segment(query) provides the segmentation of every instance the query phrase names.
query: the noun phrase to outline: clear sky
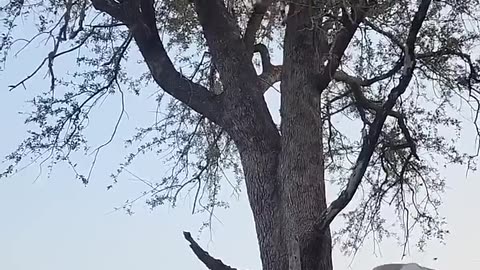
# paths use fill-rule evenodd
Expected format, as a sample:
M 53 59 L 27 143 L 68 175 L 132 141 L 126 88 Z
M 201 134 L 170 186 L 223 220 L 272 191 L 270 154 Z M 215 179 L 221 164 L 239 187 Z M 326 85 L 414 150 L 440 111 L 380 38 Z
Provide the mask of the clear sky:
M 135 214 L 131 217 L 121 211 L 112 212 L 113 208 L 122 205 L 125 200 L 137 197 L 147 187 L 126 174 L 112 190 L 105 190 L 111 182 L 109 175 L 127 152 L 122 143 L 139 123 L 139 119 L 153 119 L 154 102 L 144 94 L 139 97 L 131 95 L 127 100 L 128 117 L 121 122 L 121 130 L 113 143 L 102 152 L 90 184 L 85 188 L 66 166 L 57 167 L 49 179 L 45 172 L 34 182 L 39 172 L 35 164 L 10 178 L 0 180 L 0 270 L 84 270 L 179 269 L 205 269 L 190 250 L 181 232 L 188 229 L 195 237 L 205 217 L 201 215 L 192 216 L 189 201 L 183 201 L 174 209 L 163 207 L 152 211 L 140 201 L 134 208 Z M 470 173 L 466 178 L 464 168 L 447 168 L 444 173 L 448 180 L 444 206 L 441 210 L 448 220 L 451 232 L 445 245 L 431 243 L 425 253 L 417 253 L 414 246 L 403 262 L 416 262 L 438 270 L 457 269 L 480 269 L 480 232 L 480 219 L 478 215 L 480 182 L 478 173 Z M 207 230 L 200 235 L 199 243 L 214 256 L 239 269 L 261 269 L 253 222 L 245 193 L 239 198 L 232 196 L 230 209 L 218 210 L 211 234 Z M 24 101 L 46 88 L 48 80 L 43 78 L 44 71 L 27 84 L 27 91 L 21 88 L 9 93 L 7 85 L 12 84 L 32 70 L 46 52 L 40 49 L 28 49 L 20 57 L 10 59 L 5 72 L 0 72 L 0 156 L 5 156 L 25 137 L 27 128 L 23 123 L 24 116 L 17 113 L 30 109 Z M 345 257 L 336 250 L 334 257 L 335 270 L 358 269 L 370 269 L 379 264 L 401 261 L 402 248 L 394 242 L 385 240 L 378 251 L 369 241 L 352 262 L 352 258 Z M 93 114 L 89 136 L 93 142 L 99 144 L 107 140 L 119 110 L 119 96 L 112 96 Z M 164 172 L 161 161 L 153 158 L 143 160 L 130 168 L 132 172 L 146 179 L 155 179 Z M 269 91 L 267 98 L 274 114 L 278 110 L 278 94 Z M 466 148 L 473 147 L 473 133 L 467 129 L 462 142 Z M 63 65 L 57 64 L 57 70 L 64 70 Z M 93 157 L 85 156 L 85 163 Z M 342 225 L 336 221 L 334 228 Z

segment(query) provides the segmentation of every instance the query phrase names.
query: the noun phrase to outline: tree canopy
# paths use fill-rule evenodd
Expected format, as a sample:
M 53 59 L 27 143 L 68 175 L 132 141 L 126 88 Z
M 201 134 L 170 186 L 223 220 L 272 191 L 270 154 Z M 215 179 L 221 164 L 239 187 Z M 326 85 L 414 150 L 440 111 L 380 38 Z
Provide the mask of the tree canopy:
M 438 209 L 446 179 L 439 173 L 443 165 L 460 164 L 472 171 L 479 152 L 480 60 L 477 52 L 480 44 L 480 0 L 413 1 L 300 0 L 294 1 L 260 0 L 74 0 L 52 1 L 9 0 L 0 9 L 3 24 L 0 45 L 0 62 L 4 68 L 30 46 L 46 46 L 45 56 L 41 62 L 33 64 L 22 80 L 11 82 L 8 90 L 31 89 L 39 93 L 30 101 L 34 109 L 26 115 L 26 122 L 31 128 L 26 139 L 6 158 L 9 163 L 0 176 L 5 177 L 15 173 L 19 166 L 36 163 L 51 169 L 60 161 L 71 165 L 72 173 L 85 184 L 89 182 L 97 159 L 113 139 L 127 113 L 124 101 L 157 88 L 150 101 L 158 108 L 149 125 L 139 127 L 125 143 L 132 151 L 112 174 L 113 183 L 142 154 L 167 161 L 171 174 L 150 183 L 144 197 L 152 207 L 175 203 L 180 195 L 194 194 L 193 212 L 213 212 L 216 207 L 226 207 L 228 203 L 218 198 L 222 187 L 230 186 L 236 193 L 244 180 L 254 215 L 265 269 L 274 269 L 273 258 L 292 258 L 295 248 L 286 243 L 282 232 L 299 238 L 301 254 L 308 254 L 310 246 L 304 238 L 320 238 L 337 214 L 345 220 L 345 226 L 332 234 L 346 253 L 358 251 L 366 237 L 398 237 L 406 245 L 414 231 L 421 249 L 429 239 L 443 239 L 448 230 Z M 87 135 L 90 111 L 112 95 L 121 95 L 121 108 L 113 130 L 105 130 L 106 142 L 99 145 L 91 145 Z M 268 111 L 264 93 L 275 90 L 281 97 L 280 120 L 271 117 L 278 112 Z M 462 129 L 472 127 L 477 131 L 477 139 L 468 150 L 458 144 Z M 338 197 L 326 208 L 324 181 L 341 189 Z M 49 89 L 36 89 L 29 81 L 46 73 L 50 83 Z M 90 168 L 78 169 L 79 153 L 94 153 Z M 201 249 L 186 232 L 194 251 L 201 259 Z M 302 205 L 318 208 L 315 214 L 299 211 Z M 325 265 L 311 268 L 302 256 L 303 269 L 330 269 Z M 278 211 L 285 222 L 272 225 Z M 272 242 L 283 247 L 273 251 L 267 249 Z M 314 193 L 305 200 L 299 198 L 309 189 Z M 398 223 L 384 217 L 395 212 Z M 211 269 L 223 269 L 215 265 L 202 260 Z M 391 226 L 401 229 L 399 235 L 392 232 Z M 68 63 L 69 71 L 56 67 Z M 297 228 L 295 222 L 306 222 L 304 227 Z M 272 214 L 270 222 L 261 217 Z M 354 204 L 340 214 L 353 199 Z

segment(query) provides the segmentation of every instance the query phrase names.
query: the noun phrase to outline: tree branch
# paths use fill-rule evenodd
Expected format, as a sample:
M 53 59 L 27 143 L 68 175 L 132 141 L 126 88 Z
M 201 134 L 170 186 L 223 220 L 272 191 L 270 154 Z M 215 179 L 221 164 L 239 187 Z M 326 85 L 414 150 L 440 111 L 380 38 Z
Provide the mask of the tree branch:
M 276 82 L 280 81 L 281 77 L 281 72 L 282 68 L 281 65 L 274 65 L 271 63 L 270 56 L 268 49 L 264 44 L 256 44 L 254 47 L 254 51 L 259 53 L 261 57 L 262 67 L 262 73 L 258 77 L 262 85 L 261 90 L 262 88 L 263 93 L 269 89 Z
M 456 56 L 464 60 L 468 64 L 470 71 L 470 73 L 467 79 L 476 82 L 480 82 L 480 77 L 476 68 L 472 60 L 470 55 L 465 53 L 453 50 L 454 49 L 446 48 L 435 51 L 418 54 L 416 56 L 417 59 L 424 59 L 434 57 L 446 56 L 448 55 L 452 56 Z M 381 74 L 372 78 L 358 81 L 361 86 L 369 86 L 377 82 L 391 77 L 396 73 L 400 71 L 403 66 L 403 55 L 396 63 L 391 70 L 383 74 Z M 395 39 L 394 43 L 397 44 L 398 40 L 390 33 L 385 32 L 388 35 L 389 39 L 391 34 L 391 39 Z M 404 46 L 400 43 L 399 43 L 398 46 L 404 50 Z M 370 22 L 366 22 L 367 26 L 371 24 Z M 378 29 L 378 32 L 384 32 L 380 29 Z M 337 74 L 334 75 L 337 76 Z
M 238 48 L 244 48 L 239 28 L 236 22 L 225 6 L 223 0 L 194 0 L 195 8 L 200 23 L 204 31 L 203 32 L 209 48 L 218 66 L 219 56 L 220 55 L 228 50 L 232 55 L 238 53 Z
M 154 4 L 153 0 L 129 1 L 120 4 L 110 0 L 93 0 L 93 4 L 96 9 L 105 12 L 127 24 L 147 64 L 154 79 L 162 89 L 194 110 L 217 124 L 221 122 L 223 111 L 223 104 L 221 96 L 217 96 L 209 91 L 204 87 L 191 81 L 182 74 L 176 70 L 163 45 L 157 31 Z M 134 2 L 135 6 L 129 2 Z
M 241 35 L 240 29 L 232 15 L 228 13 L 223 0 L 194 0 L 195 8 L 200 23 L 203 29 L 203 33 L 212 56 L 213 61 L 219 73 L 227 96 L 226 100 L 238 103 L 245 97 L 240 95 L 246 94 L 252 97 L 258 90 L 258 85 L 256 81 L 257 76 L 251 60 L 253 51 L 249 52 L 246 48 Z M 245 91 L 243 94 L 236 90 L 240 88 Z M 263 98 L 260 94 L 258 97 Z
M 267 47 L 263 44 L 259 43 L 254 46 L 254 52 L 258 52 L 259 53 L 261 57 L 262 67 L 264 71 L 270 69 L 273 65 L 271 64 L 271 60 L 269 51 Z
M 431 0 L 422 0 L 412 22 L 405 46 L 405 56 L 403 68 L 403 72 L 398 85 L 391 90 L 386 101 L 382 106 L 382 109 L 376 113 L 376 116 L 368 132 L 364 133 L 361 151 L 353 168 L 346 188 L 341 193 L 338 198 L 333 201 L 326 210 L 322 213 L 322 217 L 314 227 L 316 237 L 321 237 L 332 221 L 348 204 L 352 199 L 365 173 L 371 158 L 373 154 L 387 116 L 395 104 L 400 95 L 404 93 L 412 78 L 416 62 L 414 51 L 415 44 L 418 33 L 424 21 L 431 2 Z
M 270 6 L 276 0 L 264 0 L 254 4 L 253 11 L 248 21 L 247 26 L 245 32 L 243 36 L 243 40 L 248 50 L 254 46 L 257 31 L 260 27 L 264 17 L 267 11 Z
M 358 109 L 361 114 L 364 113 L 363 109 L 372 110 L 377 113 L 383 110 L 380 102 L 377 102 L 367 99 L 363 93 L 361 85 L 362 80 L 353 76 L 349 75 L 343 71 L 337 71 L 335 75 L 335 80 L 341 81 L 347 83 L 350 87 Z M 388 116 L 396 118 L 399 126 L 411 151 L 411 153 L 415 158 L 419 159 L 416 149 L 416 144 L 412 137 L 406 123 L 405 117 L 402 113 L 392 110 L 387 111 Z
M 120 21 L 125 21 L 123 22 L 128 23 L 124 20 L 126 20 L 125 10 L 123 10 L 122 5 L 118 3 L 113 0 L 91 0 L 92 3 L 95 9 L 104 12 L 108 14 L 114 18 Z
M 400 71 L 403 65 L 403 61 L 402 63 L 403 58 L 402 58 L 398 60 L 392 69 L 391 69 L 387 72 L 383 74 L 381 74 L 372 78 L 364 80 L 361 81 L 361 85 L 364 86 L 369 86 L 377 82 L 391 77 L 399 71 Z
M 470 75 L 469 73 L 468 79 L 475 82 L 480 82 L 480 76 L 479 76 L 477 68 L 473 62 L 470 55 L 462 52 L 456 51 L 452 49 L 448 48 L 444 48 L 436 51 L 419 54 L 416 59 L 422 59 L 434 57 L 444 56 L 448 55 L 460 57 L 462 59 L 468 64 L 470 71 Z
M 456 56 L 461 58 L 468 64 L 470 69 L 470 73 L 468 79 L 476 82 L 480 82 L 480 77 L 476 68 L 472 60 L 470 55 L 447 48 L 436 51 L 417 54 L 416 58 L 420 60 L 421 59 L 450 55 Z M 387 72 L 371 78 L 357 81 L 361 86 L 369 86 L 377 82 L 391 77 L 396 73 L 400 71 L 403 66 L 403 55 L 391 69 Z M 344 75 L 338 76 L 337 72 L 334 77 L 342 81 L 341 77 Z M 400 48 L 404 48 L 403 44 Z
M 342 58 L 349 44 L 361 22 L 363 21 L 370 6 L 366 1 L 361 1 L 361 2 L 352 7 L 352 14 L 342 13 L 342 21 L 344 25 L 337 34 L 330 48 L 327 64 L 323 68 L 321 74 L 319 74 L 317 82 L 317 87 L 321 92 L 326 88 L 331 81 L 335 72 L 339 66 Z
M 184 238 L 190 243 L 190 247 L 200 261 L 202 261 L 208 269 L 213 270 L 236 270 L 236 269 L 224 264 L 221 260 L 213 258 L 213 257 L 209 255 L 206 251 L 201 248 L 191 236 L 190 232 L 183 232 Z
M 378 26 L 367 20 L 364 20 L 365 25 L 369 26 L 371 29 L 380 34 L 388 38 L 391 42 L 397 46 L 403 51 L 405 50 L 404 46 L 400 40 L 391 33 L 385 30 L 384 30 Z

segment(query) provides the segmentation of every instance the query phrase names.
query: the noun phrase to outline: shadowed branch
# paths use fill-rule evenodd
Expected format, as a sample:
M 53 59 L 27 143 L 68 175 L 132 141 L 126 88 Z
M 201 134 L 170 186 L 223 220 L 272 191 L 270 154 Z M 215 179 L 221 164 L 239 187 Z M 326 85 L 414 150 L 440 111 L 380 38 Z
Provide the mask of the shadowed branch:
M 416 61 L 414 50 L 416 40 L 420 29 L 426 17 L 427 12 L 430 6 L 431 0 L 423 0 L 420 4 L 416 12 L 409 31 L 405 46 L 403 68 L 402 75 L 397 85 L 390 92 L 386 101 L 382 105 L 379 111 L 377 111 L 374 121 L 369 127 L 368 132 L 364 132 L 363 138 L 362 147 L 348 181 L 347 187 L 341 192 L 337 199 L 334 200 L 322 214 L 320 219 L 314 228 L 316 237 L 321 237 L 332 221 L 348 204 L 352 200 L 355 193 L 362 180 L 374 151 L 384 125 L 385 120 L 396 103 L 397 99 L 405 92 L 412 78 L 415 67 Z
M 261 56 L 262 68 L 262 73 L 258 77 L 262 86 L 263 92 L 267 91 L 273 84 L 281 80 L 281 75 L 282 65 L 274 65 L 271 63 L 270 56 L 268 49 L 264 44 L 256 44 L 254 47 L 254 52 L 258 52 Z
M 190 233 L 191 232 L 183 232 L 184 238 L 190 243 L 190 247 L 200 261 L 202 261 L 208 269 L 213 270 L 236 270 L 236 269 L 224 264 L 221 260 L 213 258 L 213 257 L 209 255 L 206 251 L 201 248 L 198 244 L 192 237 Z
M 177 71 L 168 55 L 160 38 L 156 24 L 154 1 L 149 0 L 135 1 L 127 1 L 124 3 L 119 3 L 109 0 L 94 0 L 93 4 L 96 9 L 105 12 L 127 24 L 152 74 L 154 79 L 160 87 L 175 98 L 181 101 L 194 110 L 216 123 L 221 122 L 222 112 L 222 105 L 221 98 L 202 86 L 190 80 Z

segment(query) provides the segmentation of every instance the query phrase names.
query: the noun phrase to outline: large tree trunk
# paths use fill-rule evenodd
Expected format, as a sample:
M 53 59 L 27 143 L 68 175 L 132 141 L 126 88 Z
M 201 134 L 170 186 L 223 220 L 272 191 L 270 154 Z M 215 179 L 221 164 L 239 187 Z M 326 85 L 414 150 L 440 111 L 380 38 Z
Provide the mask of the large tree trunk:
M 289 17 L 287 24 L 284 46 L 284 58 L 281 88 L 281 121 L 282 148 L 279 172 L 282 185 L 282 202 L 284 214 L 284 234 L 288 249 L 290 268 L 296 268 L 292 265 L 301 265 L 301 270 L 332 270 L 331 247 L 331 238 L 328 229 L 322 238 L 313 237 L 314 225 L 320 220 L 322 212 L 327 208 L 326 202 L 322 137 L 321 96 L 315 77 L 319 75 L 319 68 L 321 61 L 322 39 L 311 24 L 314 10 L 308 7 L 308 0 L 304 6 L 300 4 L 290 6 Z
M 314 225 L 320 220 L 322 212 L 326 209 L 322 139 L 321 100 L 317 80 L 322 54 L 320 50 L 328 51 L 327 47 L 320 46 L 325 42 L 324 37 L 318 36 L 311 24 L 313 13 L 306 0 L 303 6 L 291 4 L 285 39 L 284 60 L 281 89 L 282 89 L 281 112 L 282 119 L 280 136 L 273 123 L 262 95 L 263 92 L 250 63 L 249 48 L 244 46 L 239 36 L 221 37 L 226 31 L 216 24 L 211 23 L 213 17 L 221 13 L 215 12 L 212 6 L 203 10 L 199 4 L 197 13 L 206 15 L 199 18 L 204 28 L 207 42 L 212 51 L 212 56 L 218 67 L 223 85 L 227 89 L 224 106 L 227 113 L 222 121 L 223 126 L 234 140 L 240 152 L 250 204 L 254 217 L 259 244 L 263 270 L 332 270 L 330 231 L 326 230 L 324 237 L 314 237 Z M 227 15 L 222 25 L 235 25 Z
M 246 180 L 248 194 L 255 221 L 262 262 L 264 270 L 332 270 L 331 248 L 331 237 L 328 228 L 322 237 L 314 237 L 314 226 L 321 218 L 321 214 L 326 208 L 322 135 L 321 102 L 321 92 L 318 88 L 319 65 L 322 55 L 321 50 L 327 50 L 324 38 L 311 30 L 311 10 L 306 7 L 291 5 L 290 14 L 285 37 L 284 60 L 281 87 L 282 94 L 281 103 L 281 138 L 271 129 L 272 125 L 265 119 L 255 119 L 251 117 L 261 115 L 268 118 L 264 104 L 255 104 L 263 98 L 245 98 L 249 101 L 241 106 L 243 113 L 247 107 L 252 113 L 237 115 L 233 106 L 230 113 L 235 124 L 229 132 L 235 140 L 240 151 Z M 224 73 L 223 79 L 227 85 L 240 78 L 243 74 Z M 252 87 L 244 77 L 239 85 L 246 89 L 234 92 L 246 92 Z M 228 60 L 232 66 L 242 66 Z
M 263 269 L 266 270 L 284 270 L 288 269 L 288 263 L 282 235 L 282 222 L 281 207 L 279 193 L 279 185 L 277 173 L 278 163 L 278 151 L 273 152 L 261 149 L 248 149 L 250 150 L 241 152 L 242 164 L 244 169 L 247 187 L 247 191 L 254 218 Z

